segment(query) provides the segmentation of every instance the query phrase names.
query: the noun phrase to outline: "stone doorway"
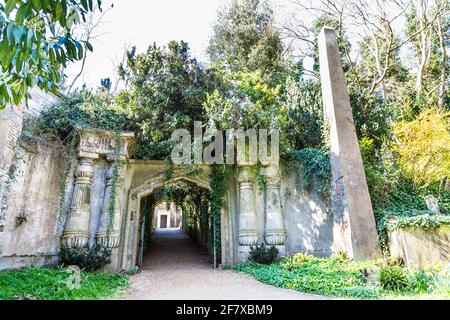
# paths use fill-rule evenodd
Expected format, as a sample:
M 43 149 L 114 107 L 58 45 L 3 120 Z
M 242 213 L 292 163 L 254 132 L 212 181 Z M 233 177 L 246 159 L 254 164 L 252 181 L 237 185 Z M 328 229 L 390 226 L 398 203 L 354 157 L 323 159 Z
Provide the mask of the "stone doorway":
M 217 247 L 217 242 L 213 242 L 212 234 L 213 222 L 209 214 L 209 206 L 208 189 L 199 186 L 194 183 L 181 179 L 176 181 L 164 183 L 163 185 L 156 188 L 152 192 L 141 199 L 140 210 L 140 224 L 139 231 L 140 239 L 138 249 L 138 267 L 142 269 L 145 261 L 151 260 L 152 256 L 156 259 L 165 253 L 154 252 L 159 248 L 166 250 L 177 249 L 178 245 L 172 245 L 172 242 L 180 242 L 180 239 L 194 244 L 199 250 L 206 251 L 211 255 Z M 169 241 L 168 246 L 156 245 L 162 241 Z M 218 262 L 221 260 L 216 258 L 212 262 Z M 172 252 L 168 254 L 173 256 Z M 153 255 L 148 257 L 149 254 Z
M 164 202 L 159 193 L 167 186 L 183 183 L 188 185 L 197 190 L 203 190 L 205 195 L 209 192 L 211 166 L 202 166 L 200 174 L 191 175 L 182 167 L 177 167 L 169 180 L 166 173 L 170 164 L 162 161 L 148 161 L 130 160 L 127 175 L 129 181 L 125 181 L 125 190 L 129 196 L 123 207 L 122 242 L 118 252 L 120 259 L 118 269 L 127 270 L 144 265 L 146 249 L 145 242 L 151 238 L 149 222 L 156 217 L 149 217 L 149 210 L 153 213 L 154 208 Z M 220 245 L 221 253 L 216 258 L 217 263 L 234 264 L 235 251 L 233 247 L 238 235 L 233 232 L 236 224 L 234 211 L 229 208 L 233 208 L 233 202 L 230 206 L 230 196 L 227 194 L 220 223 Z M 206 247 L 207 237 L 204 231 L 198 227 L 200 218 L 191 222 L 183 211 L 180 221 L 173 217 L 167 217 L 167 227 L 179 226 L 181 231 L 202 247 Z M 172 204 L 178 208 L 182 207 L 178 199 Z M 161 218 L 157 219 L 156 226 L 161 227 Z M 193 228 L 193 223 L 198 225 Z

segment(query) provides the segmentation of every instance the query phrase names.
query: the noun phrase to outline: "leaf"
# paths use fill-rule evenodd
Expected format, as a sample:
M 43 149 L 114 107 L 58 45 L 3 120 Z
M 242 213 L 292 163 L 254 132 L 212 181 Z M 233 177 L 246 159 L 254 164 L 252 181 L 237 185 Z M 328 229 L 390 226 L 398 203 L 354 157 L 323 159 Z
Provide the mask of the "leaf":
M 86 48 L 90 51 L 91 51 L 92 53 L 93 49 L 92 45 L 88 42 L 86 40 Z
M 41 10 L 42 6 L 41 5 L 41 1 L 39 0 L 32 0 L 32 5 L 34 9 L 34 10 L 39 11 L 37 10 Z
M 83 7 L 87 12 L 88 9 L 88 5 L 87 0 L 81 0 L 81 3 Z
M 14 44 L 14 32 L 15 26 L 13 22 L 11 22 L 8 24 L 7 31 L 7 37 L 8 41 L 12 44 Z
M 32 46 L 35 38 L 34 35 L 34 31 L 31 29 L 28 30 L 27 39 L 27 49 L 30 50 L 32 49 Z
M 6 15 L 10 14 L 15 8 L 17 3 L 17 0 L 8 0 L 6 3 L 5 7 L 5 11 Z

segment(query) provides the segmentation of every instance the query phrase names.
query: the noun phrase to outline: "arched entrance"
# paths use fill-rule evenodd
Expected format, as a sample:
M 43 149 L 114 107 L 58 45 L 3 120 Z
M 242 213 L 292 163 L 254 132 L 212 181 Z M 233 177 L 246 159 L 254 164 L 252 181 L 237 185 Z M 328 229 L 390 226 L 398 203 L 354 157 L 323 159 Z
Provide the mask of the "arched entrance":
M 209 190 L 182 179 L 174 182 L 169 182 L 156 189 L 150 194 L 142 198 L 141 203 L 138 257 L 138 265 L 140 269 L 145 265 L 151 264 L 155 265 L 153 259 L 174 260 L 180 260 L 176 256 L 177 252 L 183 255 L 183 250 L 179 251 L 181 247 L 185 247 L 192 251 L 196 248 L 197 253 L 201 252 L 207 254 L 216 266 L 220 260 L 220 238 L 216 242 L 214 230 L 216 225 L 210 215 Z
M 192 174 L 188 169 L 181 167 L 175 169 L 168 179 L 166 172 L 169 166 L 166 162 L 158 161 L 131 161 L 130 165 L 131 169 L 128 175 L 130 178 L 130 185 L 127 202 L 125 209 L 122 231 L 122 242 L 119 254 L 121 258 L 120 269 L 127 270 L 143 264 L 145 232 L 148 221 L 145 217 L 145 200 L 155 195 L 160 190 L 166 186 L 182 182 L 207 192 L 210 190 L 210 179 L 211 167 L 203 166 L 201 174 Z M 221 261 L 226 264 L 230 264 L 234 263 L 234 250 L 233 246 L 236 237 L 234 231 L 235 219 L 230 202 L 231 197 L 227 194 L 221 216 L 221 234 L 220 238 L 221 246 L 225 250 L 221 250 L 221 257 L 217 257 L 217 261 Z M 184 232 L 194 238 L 192 233 L 199 230 L 189 230 L 189 224 L 184 220 L 182 224 Z M 138 178 L 143 176 L 143 171 L 147 171 L 147 178 L 143 179 Z M 157 198 L 152 205 L 159 204 Z M 133 187 L 133 184 L 138 186 Z

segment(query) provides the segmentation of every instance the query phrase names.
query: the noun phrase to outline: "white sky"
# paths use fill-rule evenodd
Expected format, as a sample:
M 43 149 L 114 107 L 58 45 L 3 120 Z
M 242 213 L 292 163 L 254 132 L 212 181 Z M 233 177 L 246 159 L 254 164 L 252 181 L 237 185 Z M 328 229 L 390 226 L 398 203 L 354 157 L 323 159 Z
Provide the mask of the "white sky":
M 125 47 L 135 45 L 138 52 L 145 51 L 148 46 L 154 42 L 160 45 L 165 45 L 171 40 L 184 40 L 190 44 L 192 55 L 205 62 L 205 50 L 209 41 L 218 10 L 222 8 L 229 0 L 113 0 L 114 6 L 105 14 L 102 25 L 97 28 L 95 33 L 101 35 L 92 42 L 95 51 L 89 54 L 83 74 L 74 86 L 80 86 L 84 83 L 92 87 L 97 87 L 100 83 L 100 79 L 110 77 L 114 82 L 115 76 L 114 64 L 118 64 L 122 59 Z M 77 73 L 80 68 L 80 63 L 78 62 L 68 67 L 65 73 L 69 76 L 68 83 L 73 75 Z M 104 1 L 104 9 L 109 7 L 108 2 Z
M 79 87 L 85 83 L 88 87 L 97 88 L 100 84 L 100 80 L 107 77 L 111 78 L 114 87 L 116 78 L 116 67 L 122 59 L 126 48 L 135 45 L 138 53 L 145 51 L 149 45 L 155 42 L 159 45 L 165 45 L 172 40 L 183 40 L 189 43 L 192 56 L 203 62 L 207 61 L 205 50 L 208 44 L 217 15 L 218 10 L 223 9 L 231 0 L 103 0 L 103 9 L 107 10 L 101 24 L 96 29 L 95 34 L 100 35 L 91 42 L 94 47 L 94 52 L 88 55 L 84 71 L 74 86 Z M 276 23 L 288 22 L 294 14 L 296 19 L 302 19 L 307 24 L 315 18 L 309 13 L 304 13 L 301 8 L 293 4 L 292 0 L 269 0 L 274 8 Z M 69 84 L 80 69 L 81 63 L 77 62 L 69 66 L 66 72 Z M 305 61 L 306 67 L 312 63 L 309 61 Z M 110 8 L 111 1 L 115 7 Z

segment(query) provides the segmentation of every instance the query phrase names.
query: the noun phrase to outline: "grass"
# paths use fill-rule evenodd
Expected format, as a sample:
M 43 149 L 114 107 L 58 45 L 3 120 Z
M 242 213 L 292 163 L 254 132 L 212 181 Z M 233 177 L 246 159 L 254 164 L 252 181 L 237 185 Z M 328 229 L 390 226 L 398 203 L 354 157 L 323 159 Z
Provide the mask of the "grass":
M 251 263 L 245 263 L 231 268 L 238 271 L 250 274 L 261 282 L 279 287 L 286 288 L 308 293 L 347 298 L 374 299 L 450 299 L 450 264 L 427 268 L 417 269 L 408 268 L 390 263 L 388 264 L 382 260 L 358 262 L 342 256 L 326 258 L 317 258 L 310 255 L 296 254 L 277 263 L 266 265 Z
M 67 269 L 55 269 L 34 267 L 25 269 L 0 272 L 0 300 L 25 299 L 50 300 L 85 300 L 107 298 L 117 293 L 120 288 L 128 285 L 128 281 L 126 277 L 118 273 L 102 272 L 80 272 L 80 285 L 74 288 L 70 284 L 70 280 L 72 276 Z

